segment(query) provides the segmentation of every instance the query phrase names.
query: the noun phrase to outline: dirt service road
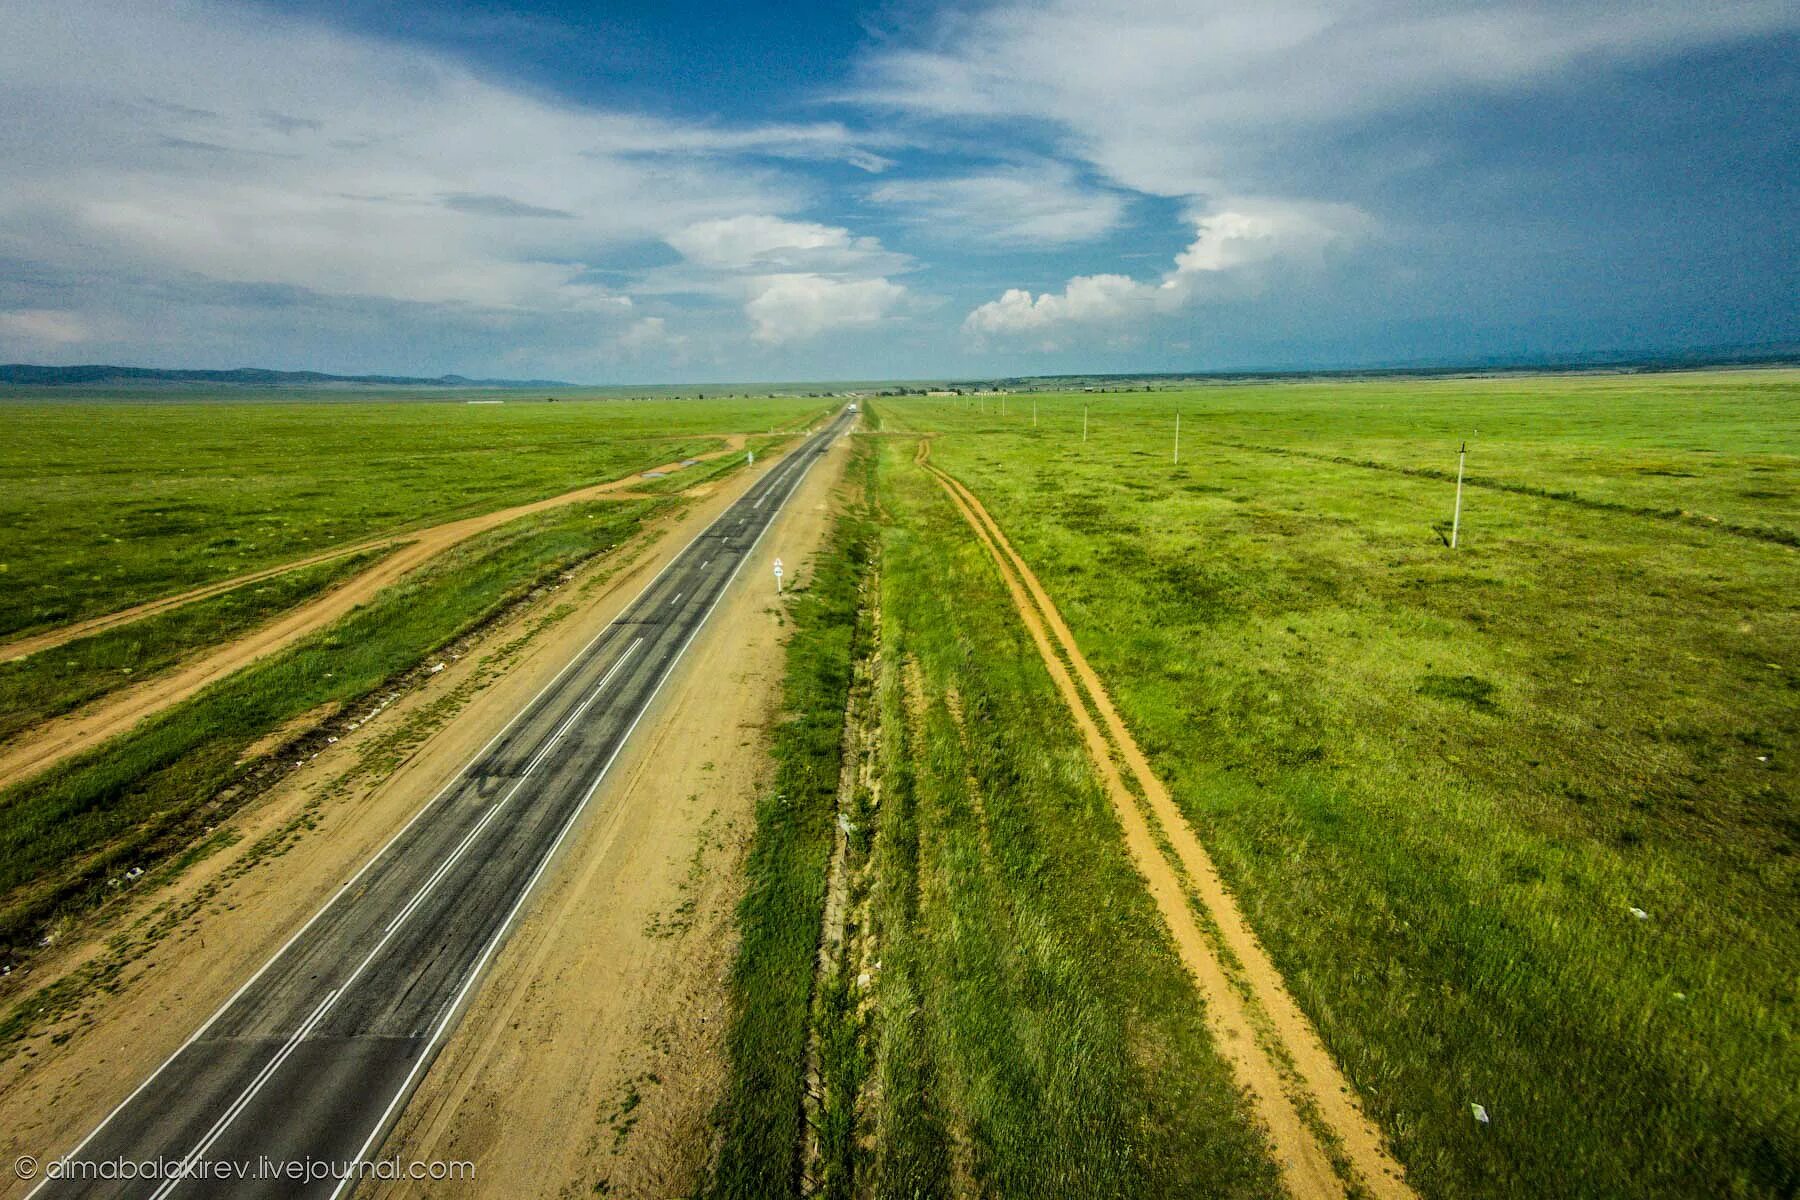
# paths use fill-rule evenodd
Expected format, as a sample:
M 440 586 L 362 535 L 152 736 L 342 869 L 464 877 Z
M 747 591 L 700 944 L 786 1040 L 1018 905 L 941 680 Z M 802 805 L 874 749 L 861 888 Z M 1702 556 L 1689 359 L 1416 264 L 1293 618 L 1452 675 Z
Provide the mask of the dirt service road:
M 363 543 L 168 598 L 6 646 L 0 656 L 19 657 L 91 633 L 168 610 L 270 576 L 349 553 L 402 542 L 398 549 L 328 592 L 289 611 L 272 622 L 145 683 L 115 692 L 80 710 L 27 730 L 0 752 L 0 788 L 8 787 L 132 728 L 135 724 L 199 692 L 202 688 L 331 624 L 420 566 L 469 538 L 529 515 L 587 500 L 635 498 L 629 489 L 640 481 L 638 474 L 536 501 L 435 526 L 398 538 Z M 740 451 L 747 440 L 745 435 L 730 435 L 728 448 L 697 457 L 697 461 Z M 678 462 L 651 470 L 680 470 Z
M 202 1163 L 356 1159 L 373 1147 L 415 1085 L 535 885 L 666 678 L 802 476 L 852 420 L 846 413 L 782 462 L 704 531 L 430 804 L 169 1060 L 71 1154 L 76 1161 L 172 1159 L 191 1173 Z M 331 1195 L 339 1181 L 324 1178 L 297 1190 L 291 1181 L 235 1179 L 228 1186 L 192 1179 L 182 1185 L 190 1193 Z M 109 1183 L 82 1189 L 52 1183 L 44 1195 L 124 1195 Z

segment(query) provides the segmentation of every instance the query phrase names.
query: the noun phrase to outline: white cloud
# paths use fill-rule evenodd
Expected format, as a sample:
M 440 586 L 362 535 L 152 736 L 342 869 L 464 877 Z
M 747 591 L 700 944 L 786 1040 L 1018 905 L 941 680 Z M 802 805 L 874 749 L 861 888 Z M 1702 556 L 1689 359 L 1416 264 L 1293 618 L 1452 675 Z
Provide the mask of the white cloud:
M 1038 294 L 1015 288 L 971 311 L 964 321 L 965 332 L 980 336 L 1034 335 L 1069 326 L 1112 326 L 1174 312 L 1207 293 L 1208 287 L 1230 276 L 1240 277 L 1267 264 L 1315 261 L 1329 248 L 1351 242 L 1369 230 L 1368 217 L 1350 206 L 1242 199 L 1219 211 L 1195 218 L 1196 239 L 1176 257 L 1174 267 L 1157 282 L 1143 282 L 1118 274 L 1083 275 L 1069 280 L 1063 291 Z
M 0 256 L 73 278 L 101 275 L 295 288 L 317 295 L 506 313 L 589 314 L 606 321 L 629 311 L 617 277 L 601 282 L 591 269 L 614 251 L 733 213 L 789 211 L 808 200 L 809 191 L 768 161 L 835 158 L 878 166 L 844 127 L 834 123 L 731 128 L 570 107 L 485 79 L 434 53 L 208 0 L 139 5 L 120 0 L 8 0 L 0 29 L 0 205 Z
M 32 346 L 65 346 L 89 340 L 92 335 L 88 323 L 75 313 L 60 310 L 26 309 L 0 312 L 0 334 Z
M 707 267 L 737 271 L 795 271 L 810 272 L 879 271 L 903 269 L 907 259 L 884 250 L 877 238 L 853 236 L 847 229 L 810 222 L 788 220 L 766 214 L 743 214 L 732 217 L 698 222 L 668 236 L 667 241 L 689 261 Z
M 614 341 L 615 348 L 629 355 L 638 355 L 657 350 L 678 350 L 685 346 L 687 337 L 669 331 L 664 318 L 652 316 L 638 319 L 628 326 Z
M 926 117 L 1042 121 L 1059 133 L 1063 150 L 1125 187 L 1172 198 L 1264 191 L 1263 181 L 1245 174 L 1262 155 L 1279 155 L 1281 137 L 1466 92 L 1513 88 L 1590 63 L 1634 62 L 1799 24 L 1800 13 L 1789 0 L 1696 4 L 1683 0 L 1354 0 L 1051 0 L 1047 3 L 1008 0 L 973 13 L 957 8 L 941 19 L 924 46 L 883 47 L 867 59 L 859 99 Z
M 904 218 L 940 240 L 987 242 L 1006 246 L 1053 247 L 1093 240 L 1115 229 L 1125 214 L 1126 202 L 1117 192 L 1084 185 L 1071 167 L 1060 162 L 1003 165 L 987 171 L 948 178 L 896 180 L 879 184 L 867 193 L 873 202 L 902 210 Z
M 886 279 L 839 280 L 815 274 L 789 273 L 755 279 L 754 294 L 744 308 L 753 323 L 753 337 L 767 344 L 780 344 L 811 338 L 832 330 L 872 327 L 893 312 L 907 296 L 905 288 Z
M 843 227 L 789 220 L 765 214 L 741 214 L 734 217 L 697 222 L 665 239 L 690 263 L 724 274 L 717 287 L 742 296 L 755 340 L 773 346 L 806 340 L 832 330 L 870 327 L 894 312 L 908 295 L 907 288 L 886 278 L 889 273 L 909 269 L 911 259 L 885 249 L 877 238 L 856 236 Z

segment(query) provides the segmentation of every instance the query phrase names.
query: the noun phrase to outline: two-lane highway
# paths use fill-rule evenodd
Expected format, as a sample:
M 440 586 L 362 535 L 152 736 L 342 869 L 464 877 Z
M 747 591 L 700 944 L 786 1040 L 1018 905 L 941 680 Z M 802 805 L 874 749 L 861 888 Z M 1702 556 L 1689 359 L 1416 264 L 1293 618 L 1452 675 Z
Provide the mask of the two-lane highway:
M 855 418 L 846 411 L 777 465 L 680 552 L 620 615 L 170 1058 L 82 1142 L 33 1196 L 329 1196 L 348 1189 L 349 1180 L 269 1178 L 268 1163 L 348 1164 L 367 1158 L 409 1096 L 515 918 L 670 672 L 807 470 Z M 159 1164 L 153 1180 L 98 1179 L 122 1162 Z

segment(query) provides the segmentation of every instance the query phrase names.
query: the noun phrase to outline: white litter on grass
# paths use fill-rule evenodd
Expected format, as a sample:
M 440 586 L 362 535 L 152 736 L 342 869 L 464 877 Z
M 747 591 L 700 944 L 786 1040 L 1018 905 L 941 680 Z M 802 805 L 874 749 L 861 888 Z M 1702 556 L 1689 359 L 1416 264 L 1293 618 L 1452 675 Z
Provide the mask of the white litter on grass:
M 446 663 L 440 662 L 432 667 L 430 673 L 435 674 L 441 672 L 446 669 Z
M 327 738 L 328 744 L 334 744 L 338 741 L 338 737 L 332 736 Z
M 1636 907 L 1630 907 L 1629 911 L 1634 918 L 1641 921 L 1649 919 L 1649 915 L 1646 911 Z
M 1491 1124 L 1489 1114 L 1483 1105 L 1478 1103 L 1471 1103 L 1470 1106 L 1473 1118 L 1477 1122 L 1484 1125 Z
M 857 981 L 857 985 L 859 989 L 866 990 L 870 986 L 872 981 L 870 973 L 866 971 L 859 974 Z
M 854 827 L 845 814 L 839 813 L 837 819 L 838 826 L 842 833 L 847 837 L 854 833 Z

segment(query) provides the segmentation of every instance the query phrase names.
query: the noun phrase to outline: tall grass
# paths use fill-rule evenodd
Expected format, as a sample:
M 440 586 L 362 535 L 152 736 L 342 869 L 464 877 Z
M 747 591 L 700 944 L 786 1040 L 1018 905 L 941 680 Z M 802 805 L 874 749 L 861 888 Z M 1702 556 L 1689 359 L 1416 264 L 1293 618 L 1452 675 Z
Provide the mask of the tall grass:
M 786 428 L 824 410 L 819 400 L 793 397 L 723 400 L 528 402 L 515 395 L 504 405 L 469 405 L 459 396 L 446 402 L 267 402 L 237 398 L 211 403 L 21 400 L 0 392 L 7 432 L 0 463 L 0 636 L 60 624 L 392 530 L 416 527 L 547 496 L 718 448 L 717 434 Z
M 1295 993 L 1391 1138 L 1419 1189 L 1443 1196 L 1793 1195 L 1800 1181 L 1800 1056 L 1795 1055 L 1800 878 L 1800 673 L 1793 548 L 1628 511 L 1637 504 L 1789 529 L 1800 480 L 1800 379 L 1761 371 L 1744 376 L 1201 389 L 1180 397 L 1040 397 L 1040 427 L 940 402 L 886 402 L 897 423 L 944 430 L 932 457 L 972 485 L 1046 584 L 1152 760 L 1196 825 Z M 1432 445 L 1453 464 L 1458 431 L 1479 428 L 1483 469 L 1518 487 L 1464 495 L 1463 547 L 1452 555 L 1433 530 L 1448 514 L 1451 490 L 1439 479 L 1355 465 L 1366 460 L 1416 468 Z M 1351 458 L 1343 463 L 1236 449 L 1246 441 Z M 1172 405 L 1184 406 L 1182 465 L 1169 463 Z M 1090 406 L 1090 442 L 1079 442 L 1082 405 Z M 1602 499 L 1592 507 L 1533 490 Z
M 0 743 L 42 720 L 61 715 L 119 689 L 149 679 L 199 650 L 253 629 L 286 610 L 324 592 L 383 556 L 381 551 L 371 551 L 288 572 L 16 660 L 0 662 Z
M 905 442 L 884 448 L 880 493 L 883 511 L 881 803 L 875 849 L 875 1062 L 866 1127 L 873 1141 L 866 1177 L 875 1195 L 1115 1196 L 1272 1195 L 1280 1190 L 1264 1144 L 1206 1032 L 1193 987 L 1128 855 L 1077 732 L 989 560 L 937 486 L 912 463 L 913 445 Z
M 710 1197 L 752 1200 L 798 1194 L 800 1179 L 807 1042 L 842 753 L 843 724 L 860 632 L 864 636 L 859 592 L 874 554 L 874 526 L 868 511 L 854 505 L 839 514 L 806 586 L 790 591 L 787 612 L 791 622 L 780 716 L 772 732 L 773 783 L 757 804 L 756 825 L 746 867 L 746 892 L 737 914 L 740 943 L 731 979 L 732 1022 L 726 1043 L 731 1075 L 718 1113 L 722 1147 L 705 1190 Z M 866 476 L 870 459 L 867 447 L 858 447 L 851 474 Z
M 629 537 L 671 501 L 596 503 L 526 518 L 470 540 L 314 636 L 226 678 L 103 747 L 0 794 L 0 951 L 27 948 L 50 917 L 103 896 L 106 877 L 180 851 L 231 809 L 225 789 L 252 768 L 241 759 L 252 743 L 291 720 L 329 704 L 347 704 L 367 695 L 435 649 L 479 626 L 545 580 Z

